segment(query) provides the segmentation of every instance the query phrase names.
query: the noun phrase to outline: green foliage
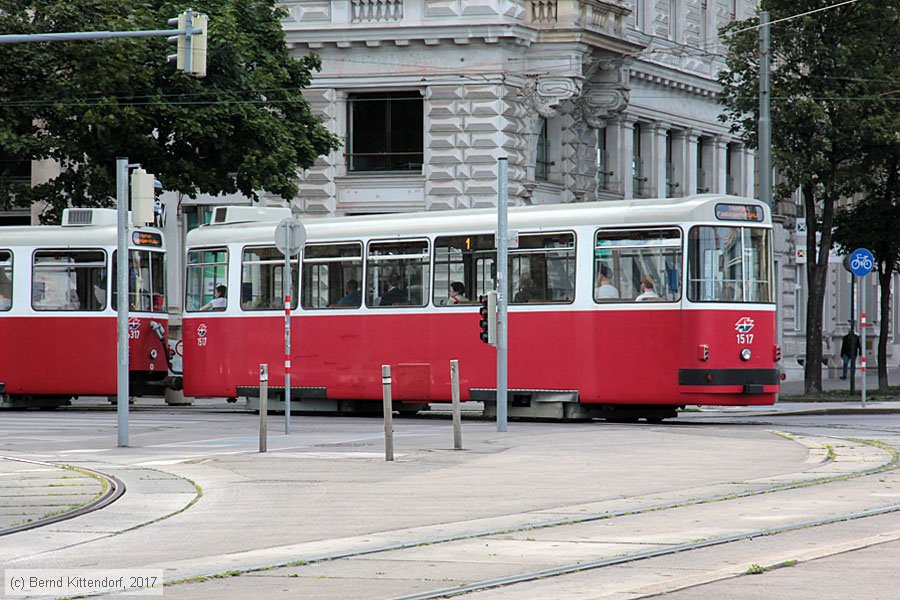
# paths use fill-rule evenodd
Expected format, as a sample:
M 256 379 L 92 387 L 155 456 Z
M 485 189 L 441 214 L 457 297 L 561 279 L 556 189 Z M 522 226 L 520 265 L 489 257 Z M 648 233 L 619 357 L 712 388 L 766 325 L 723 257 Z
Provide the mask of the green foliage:
M 807 226 L 807 240 L 821 240 L 808 246 L 806 273 L 808 286 L 805 387 L 807 394 L 821 390 L 822 325 L 827 270 L 837 201 L 871 190 L 875 181 L 893 182 L 885 158 L 897 144 L 899 95 L 895 90 L 900 62 L 900 7 L 896 4 L 865 0 L 838 5 L 830 0 L 762 0 L 761 9 L 770 12 L 772 157 L 782 179 L 775 192 L 783 198 L 801 189 Z M 721 119 L 753 146 L 757 145 L 759 89 L 759 20 L 754 18 L 724 27 L 727 69 L 718 78 L 724 89 L 719 99 L 726 109 Z
M 815 188 L 817 195 L 831 197 L 848 196 L 858 192 L 869 170 L 862 147 L 884 131 L 869 119 L 889 106 L 895 111 L 900 98 L 880 95 L 895 85 L 885 77 L 885 70 L 896 69 L 896 51 L 897 20 L 884 13 L 898 10 L 885 3 L 862 0 L 855 3 L 771 24 L 771 104 L 773 155 L 780 174 L 787 180 L 780 190 L 784 195 L 802 185 Z M 759 33 L 757 29 L 734 33 L 759 24 L 758 17 L 726 26 L 727 68 L 720 76 L 724 90 L 719 99 L 726 108 L 721 120 L 732 123 L 732 129 L 755 147 L 757 143 L 759 84 Z M 835 4 L 829 0 L 763 0 L 761 8 L 770 11 L 770 22 Z
M 26 206 L 39 199 L 51 203 L 50 220 L 57 220 L 65 205 L 92 206 L 108 204 L 115 195 L 115 159 L 122 156 L 154 173 L 167 189 L 190 195 L 240 192 L 253 198 L 262 189 L 289 199 L 297 195 L 296 170 L 311 167 L 317 156 L 336 148 L 337 141 L 311 112 L 301 93 L 320 63 L 315 55 L 295 59 L 288 53 L 274 0 L 200 0 L 191 3 L 143 0 L 128 3 L 128 9 L 111 0 L 17 0 L 6 2 L 0 15 L 0 30 L 9 33 L 168 29 L 167 20 L 190 8 L 210 15 L 207 78 L 197 79 L 179 71 L 165 59 L 175 48 L 162 37 L 0 45 L 0 156 L 0 207 L 11 204 Z M 2 169 L 13 160 L 55 159 L 65 166 L 59 176 L 33 188 L 10 190 Z

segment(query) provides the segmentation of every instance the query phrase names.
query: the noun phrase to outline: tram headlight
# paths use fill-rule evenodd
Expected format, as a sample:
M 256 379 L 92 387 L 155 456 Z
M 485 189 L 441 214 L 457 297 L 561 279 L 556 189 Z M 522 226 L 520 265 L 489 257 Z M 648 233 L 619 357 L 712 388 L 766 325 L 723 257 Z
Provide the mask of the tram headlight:
M 749 348 L 743 348 L 740 353 L 740 356 L 743 361 L 749 361 L 751 357 L 752 354 Z

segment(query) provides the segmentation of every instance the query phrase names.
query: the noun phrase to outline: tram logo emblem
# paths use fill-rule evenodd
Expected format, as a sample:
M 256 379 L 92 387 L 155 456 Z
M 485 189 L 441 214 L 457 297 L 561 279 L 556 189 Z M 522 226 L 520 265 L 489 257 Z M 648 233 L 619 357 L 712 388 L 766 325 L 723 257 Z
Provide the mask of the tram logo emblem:
M 754 325 L 754 320 L 749 317 L 741 317 L 735 324 L 735 331 L 742 333 L 749 333 L 753 329 Z
M 197 334 L 199 338 L 203 338 L 206 336 L 207 330 L 207 326 L 204 324 L 206 323 L 202 323 L 198 325 L 197 330 Z
M 128 318 L 128 327 L 130 331 L 135 331 L 139 329 L 140 325 L 140 319 L 135 317 Z

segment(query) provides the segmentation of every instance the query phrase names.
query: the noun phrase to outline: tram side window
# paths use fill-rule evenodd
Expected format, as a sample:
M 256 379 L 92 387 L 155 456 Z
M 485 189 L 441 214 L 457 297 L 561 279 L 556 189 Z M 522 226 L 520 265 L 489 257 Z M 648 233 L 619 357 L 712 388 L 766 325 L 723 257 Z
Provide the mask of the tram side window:
M 694 302 L 750 302 L 773 303 L 773 285 L 770 267 L 771 241 L 771 232 L 764 228 L 699 226 L 691 229 L 689 237 L 688 252 L 689 261 L 688 298 Z
M 519 247 L 509 251 L 509 297 L 512 303 L 569 303 L 574 302 L 576 257 L 575 248 L 575 237 L 573 233 L 552 233 L 550 234 L 531 234 L 519 235 Z
M 598 230 L 595 239 L 594 262 L 594 299 L 598 302 L 615 302 L 678 301 L 681 297 L 680 287 L 683 255 L 681 230 L 674 228 L 655 228 L 634 230 Z
M 307 309 L 336 308 L 345 309 L 359 308 L 362 303 L 362 244 L 357 242 L 333 244 L 309 244 L 304 247 L 302 286 L 303 307 Z
M 0 250 L 0 311 L 7 311 L 11 309 L 12 303 L 12 255 L 10 251 Z
M 246 311 L 284 309 L 284 256 L 274 247 L 248 247 L 243 249 L 240 301 L 241 308 Z M 297 308 L 297 291 L 299 287 L 299 258 L 291 258 L 292 293 L 291 304 L 292 309 Z
M 435 239 L 433 302 L 435 306 L 456 306 L 474 303 L 480 296 L 495 289 L 496 269 L 496 254 L 493 235 L 442 236 Z
M 228 253 L 226 248 L 206 248 L 202 249 L 189 250 L 187 258 L 186 289 L 186 300 L 185 304 L 187 312 L 196 312 L 201 310 L 205 305 L 213 300 L 215 290 L 220 286 L 228 286 L 227 269 Z
M 35 310 L 84 311 L 103 311 L 106 307 L 107 256 L 104 250 L 37 250 L 33 256 L 32 291 L 32 305 Z
M 367 258 L 366 295 L 366 304 L 370 307 L 399 306 L 425 306 L 428 296 L 428 285 L 430 281 L 429 264 L 430 260 L 428 240 L 411 240 L 395 242 L 373 242 L 369 244 Z
M 129 250 L 129 310 L 141 312 L 164 312 L 168 311 L 166 296 L 165 256 L 164 252 L 153 252 L 145 250 Z M 117 268 L 116 251 L 113 255 L 112 278 L 112 308 L 117 310 Z

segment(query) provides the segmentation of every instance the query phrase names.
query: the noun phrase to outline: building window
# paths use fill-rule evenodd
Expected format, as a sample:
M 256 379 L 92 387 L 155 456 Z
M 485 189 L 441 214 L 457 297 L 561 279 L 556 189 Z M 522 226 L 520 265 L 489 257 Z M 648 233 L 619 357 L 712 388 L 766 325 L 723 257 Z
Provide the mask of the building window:
M 348 118 L 347 163 L 350 172 L 421 171 L 423 162 L 423 101 L 419 92 L 401 92 L 356 93 L 348 95 Z
M 708 42 L 708 20 L 709 16 L 708 11 L 708 0 L 700 0 L 700 11 L 699 18 L 700 38 L 699 43 L 701 48 L 705 49 Z
M 549 167 L 553 164 L 549 159 L 549 145 L 548 124 L 547 119 L 541 118 L 541 127 L 538 136 L 536 147 L 535 180 L 548 181 Z
M 708 181 L 707 176 L 706 166 L 704 162 L 704 158 L 706 147 L 709 143 L 707 139 L 700 137 L 696 147 L 697 150 L 696 157 L 697 170 L 696 168 L 697 188 L 697 193 L 708 193 L 710 190 L 710 181 Z
M 642 136 L 642 128 L 640 123 L 635 123 L 633 131 L 633 163 L 632 167 L 633 173 L 633 196 L 643 196 L 643 185 L 648 179 L 644 174 L 641 142 Z
M 666 178 L 666 197 L 675 197 L 679 183 L 675 181 L 673 160 L 674 152 L 673 146 L 674 144 L 674 140 L 672 131 L 668 131 L 666 135 L 666 154 L 665 158 Z
M 597 130 L 598 147 L 597 152 L 597 181 L 599 190 L 606 190 L 609 183 L 609 179 L 613 173 L 610 169 L 609 158 L 607 149 L 606 128 L 602 128 Z
M 680 25 L 679 20 L 679 0 L 669 0 L 669 26 L 668 31 L 670 40 L 677 41 L 679 38 L 678 29 Z

